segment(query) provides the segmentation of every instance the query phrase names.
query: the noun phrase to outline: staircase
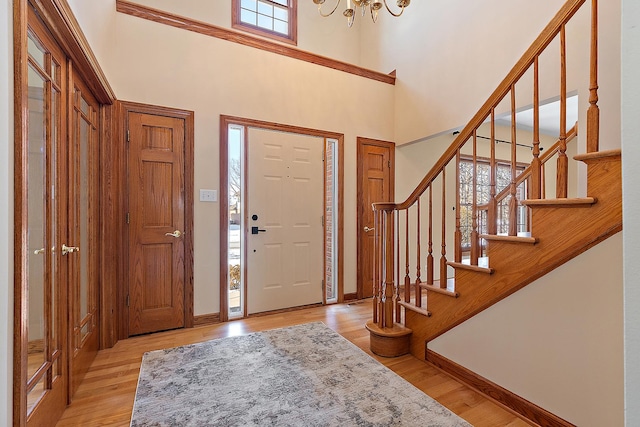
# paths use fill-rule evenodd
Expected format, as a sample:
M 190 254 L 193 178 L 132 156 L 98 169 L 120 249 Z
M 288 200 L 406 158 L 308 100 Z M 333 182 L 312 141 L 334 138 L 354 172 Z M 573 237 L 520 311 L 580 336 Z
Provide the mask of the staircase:
M 621 150 L 600 151 L 597 69 L 597 0 L 591 0 L 589 105 L 586 126 L 586 153 L 567 158 L 567 145 L 577 134 L 579 125 L 567 131 L 567 75 L 565 26 L 587 0 L 568 0 L 507 76 L 405 201 L 401 203 L 377 203 L 373 205 L 375 235 L 373 316 L 366 326 L 370 332 L 371 350 L 377 354 L 389 357 L 410 353 L 424 361 L 428 342 L 508 296 L 621 230 L 622 224 Z M 539 119 L 541 70 L 538 59 L 551 45 L 554 49 L 559 46 L 560 130 L 557 143 L 541 156 Z M 490 179 L 488 202 L 481 204 L 476 190 L 470 208 L 471 230 L 466 232 L 461 225 L 463 217 L 459 192 L 460 172 L 459 163 L 462 155 L 471 157 L 473 164 L 473 188 L 478 188 L 477 173 L 480 162 L 488 162 Z M 516 168 L 520 162 L 516 144 L 517 132 L 516 113 L 518 109 L 516 93 L 523 85 L 532 92 L 534 121 L 530 164 L 522 173 Z M 497 164 L 502 161 L 496 158 L 496 113 L 505 103 L 509 105 L 511 120 L 510 183 L 500 192 L 497 187 Z M 586 197 L 569 198 L 569 161 L 586 164 Z M 479 129 L 489 127 L 491 135 L 489 159 L 480 156 Z M 555 182 L 550 182 L 544 171 L 555 160 Z M 526 230 L 518 229 L 518 217 L 526 209 Z M 556 198 L 545 198 L 546 189 L 554 186 Z M 467 254 L 462 248 L 463 234 L 470 240 Z M 533 77 L 530 87 L 522 79 L 525 74 Z M 521 185 L 526 182 L 526 195 L 522 195 Z M 509 232 L 498 234 L 500 228 L 506 228 Z M 450 209 L 455 199 L 455 211 Z

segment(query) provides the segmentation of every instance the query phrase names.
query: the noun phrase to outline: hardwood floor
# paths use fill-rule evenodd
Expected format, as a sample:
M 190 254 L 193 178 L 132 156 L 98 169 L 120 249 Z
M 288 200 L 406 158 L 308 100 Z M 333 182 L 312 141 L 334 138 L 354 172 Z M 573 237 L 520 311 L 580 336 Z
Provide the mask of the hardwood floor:
M 153 334 L 120 341 L 112 348 L 100 351 L 74 397 L 72 404 L 67 408 L 57 426 L 61 427 L 68 426 L 129 426 L 141 360 L 143 352 L 213 339 L 315 321 L 321 321 L 370 354 L 368 333 L 363 326 L 370 317 L 371 308 L 370 300 L 353 303 L 310 308 L 291 312 L 274 314 L 212 325 Z M 408 355 L 391 359 L 376 357 L 379 361 L 476 427 L 510 426 L 515 427 L 531 425 L 460 383 L 431 365 Z

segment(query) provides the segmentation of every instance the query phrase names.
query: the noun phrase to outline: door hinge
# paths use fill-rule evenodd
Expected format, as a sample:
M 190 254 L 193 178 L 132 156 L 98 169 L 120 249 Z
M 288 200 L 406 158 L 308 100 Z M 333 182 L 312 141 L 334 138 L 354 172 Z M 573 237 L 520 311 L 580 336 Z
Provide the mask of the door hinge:
M 130 130 L 127 130 L 127 142 L 130 142 Z
M 130 297 L 129 293 L 126 297 L 126 306 L 129 307 L 130 305 Z
M 322 160 L 324 163 L 325 159 L 325 154 L 323 151 L 322 156 Z
M 129 224 L 130 222 L 130 214 L 128 211 L 126 214 L 126 223 Z
M 325 287 L 325 281 L 323 278 L 321 281 L 322 289 L 326 288 Z
M 388 168 L 391 168 L 391 162 L 389 159 L 388 164 Z
M 321 216 L 321 225 L 324 226 L 325 226 L 325 218 L 324 216 L 325 215 Z

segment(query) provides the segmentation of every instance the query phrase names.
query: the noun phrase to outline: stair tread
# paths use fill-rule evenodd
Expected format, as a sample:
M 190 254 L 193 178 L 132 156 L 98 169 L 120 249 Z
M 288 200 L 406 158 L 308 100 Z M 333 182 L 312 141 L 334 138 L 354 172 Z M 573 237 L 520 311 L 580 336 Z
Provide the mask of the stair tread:
M 423 315 L 427 317 L 431 317 L 431 313 L 427 310 L 420 307 L 415 306 L 414 304 L 402 301 L 398 301 L 398 304 L 410 310 Z
M 521 201 L 522 204 L 527 206 L 556 207 L 581 207 L 593 205 L 597 202 L 597 199 L 593 197 L 585 197 L 583 198 L 567 198 L 545 199 L 528 199 Z
M 579 161 L 584 161 L 600 159 L 620 157 L 621 155 L 621 149 L 614 149 L 612 150 L 605 150 L 589 153 L 584 153 L 576 155 L 572 158 Z
M 519 236 L 497 235 L 493 235 L 481 234 L 480 238 L 491 241 L 499 241 L 516 243 L 535 244 L 539 242 L 539 239 L 534 237 L 528 236 Z
M 447 278 L 447 284 L 446 288 L 440 288 L 440 280 L 434 280 L 434 284 L 430 285 L 426 283 L 421 283 L 419 286 L 426 290 L 446 295 L 456 298 L 459 297 L 459 293 L 455 289 L 455 278 Z
M 495 270 L 489 267 L 483 267 L 464 263 L 454 262 L 447 262 L 448 265 L 454 268 L 462 269 L 472 271 L 484 273 L 488 274 L 492 274 Z

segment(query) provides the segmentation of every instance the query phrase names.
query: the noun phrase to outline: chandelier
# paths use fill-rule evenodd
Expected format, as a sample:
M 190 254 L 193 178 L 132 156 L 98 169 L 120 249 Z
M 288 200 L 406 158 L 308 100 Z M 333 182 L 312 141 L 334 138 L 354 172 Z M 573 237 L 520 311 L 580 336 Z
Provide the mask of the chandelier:
M 396 3 L 400 10 L 399 12 L 392 11 L 387 4 L 387 0 L 346 0 L 346 8 L 342 14 L 347 18 L 347 23 L 350 28 L 353 24 L 357 12 L 357 8 L 361 8 L 361 15 L 364 16 L 368 7 L 374 24 L 377 20 L 378 12 L 384 5 L 390 14 L 397 18 L 403 14 L 405 8 L 409 5 L 411 0 L 397 0 Z M 342 0 L 337 0 L 334 8 L 328 13 L 323 13 L 321 9 L 323 4 L 325 3 L 325 0 L 312 0 L 318 6 L 318 10 L 321 16 L 326 17 L 331 16 L 336 11 Z

